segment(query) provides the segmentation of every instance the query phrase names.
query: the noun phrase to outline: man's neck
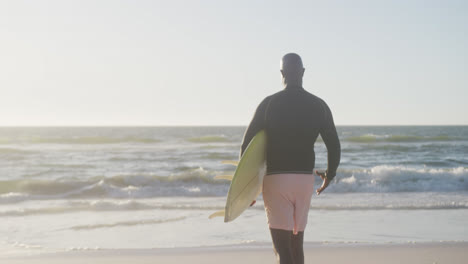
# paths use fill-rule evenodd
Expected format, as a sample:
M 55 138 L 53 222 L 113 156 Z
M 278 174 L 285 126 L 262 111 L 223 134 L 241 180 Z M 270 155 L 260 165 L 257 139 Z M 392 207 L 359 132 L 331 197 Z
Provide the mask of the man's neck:
M 292 81 L 283 80 L 284 88 L 293 87 L 302 87 L 302 80 Z
M 300 83 L 284 83 L 284 87 L 285 89 L 296 88 L 302 88 L 302 84 Z

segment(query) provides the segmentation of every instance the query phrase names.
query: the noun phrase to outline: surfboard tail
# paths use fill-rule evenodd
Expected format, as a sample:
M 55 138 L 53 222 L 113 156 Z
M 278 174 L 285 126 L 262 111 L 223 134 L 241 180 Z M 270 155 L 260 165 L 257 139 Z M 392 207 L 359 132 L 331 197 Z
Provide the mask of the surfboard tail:
M 224 217 L 225 215 L 225 210 L 222 210 L 218 211 L 212 214 L 207 218 L 212 219 L 216 217 Z

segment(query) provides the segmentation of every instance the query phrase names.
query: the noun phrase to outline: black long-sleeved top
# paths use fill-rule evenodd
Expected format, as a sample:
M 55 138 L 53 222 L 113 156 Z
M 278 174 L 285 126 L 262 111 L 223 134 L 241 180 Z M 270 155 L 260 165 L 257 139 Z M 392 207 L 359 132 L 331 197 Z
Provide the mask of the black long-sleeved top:
M 315 164 L 315 159 L 314 144 L 319 134 L 320 134 L 327 148 L 328 154 L 328 164 L 327 177 L 332 178 L 336 175 L 336 171 L 340 161 L 341 150 L 339 141 L 331 112 L 326 103 L 321 99 L 298 86 L 287 86 L 285 89 L 267 97 L 260 103 L 250 124 L 245 133 L 241 149 L 241 157 L 251 140 L 260 130 L 265 129 L 267 140 L 267 175 L 285 173 L 291 173 L 312 174 Z

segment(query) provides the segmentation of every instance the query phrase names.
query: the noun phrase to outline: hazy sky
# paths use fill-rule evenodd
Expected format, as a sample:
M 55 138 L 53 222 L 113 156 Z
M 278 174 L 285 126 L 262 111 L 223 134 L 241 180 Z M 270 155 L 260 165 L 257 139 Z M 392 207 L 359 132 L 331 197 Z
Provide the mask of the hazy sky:
M 328 102 L 338 125 L 435 124 L 468 124 L 468 1 L 262 1 L 198 1 L 192 0 L 130 1 L 64 1 L 6 1 L 0 0 L 0 126 L 21 125 L 247 125 L 260 101 L 266 96 L 282 89 L 279 67 L 280 58 L 286 53 L 295 52 L 301 55 L 306 69 L 303 87 Z

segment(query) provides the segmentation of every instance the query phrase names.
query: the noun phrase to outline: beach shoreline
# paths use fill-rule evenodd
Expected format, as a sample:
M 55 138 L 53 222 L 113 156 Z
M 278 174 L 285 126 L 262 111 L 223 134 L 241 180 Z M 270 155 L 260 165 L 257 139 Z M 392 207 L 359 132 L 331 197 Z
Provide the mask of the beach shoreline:
M 96 263 L 100 264 L 115 263 L 127 263 L 131 262 L 135 264 L 152 263 L 172 263 L 176 264 L 189 263 L 274 263 L 275 257 L 271 245 L 264 243 L 249 245 L 222 246 L 189 248 L 145 249 L 113 249 L 73 251 L 56 253 L 50 253 L 4 258 L 0 256 L 0 263 L 20 264 L 27 263 L 37 264 L 54 263 Z M 306 263 L 358 263 L 362 264 L 381 263 L 417 264 L 430 263 L 439 263 L 463 264 L 468 260 L 468 242 L 428 242 L 424 243 L 405 243 L 369 244 L 351 243 L 347 244 L 333 243 L 306 243 L 305 248 Z
M 233 175 L 235 167 L 220 161 L 237 159 L 244 128 L 220 127 L 195 127 L 173 128 L 154 127 L 149 128 L 54 128 L 0 129 L 0 187 L 0 236 L 0 263 L 220 263 L 273 263 L 275 258 L 261 197 L 254 207 L 247 210 L 236 220 L 227 224 L 221 218 L 209 219 L 209 215 L 224 208 L 230 181 L 215 179 L 219 175 Z M 307 263 L 342 263 L 383 263 L 388 259 L 395 263 L 456 263 L 464 260 L 467 245 L 452 242 L 468 241 L 466 222 L 468 218 L 468 173 L 466 153 L 468 145 L 468 127 L 338 127 L 343 154 L 337 177 L 322 195 L 313 197 L 305 235 Z M 320 140 L 315 146 L 317 168 L 327 168 L 326 146 Z M 317 184 L 322 181 L 315 175 Z

